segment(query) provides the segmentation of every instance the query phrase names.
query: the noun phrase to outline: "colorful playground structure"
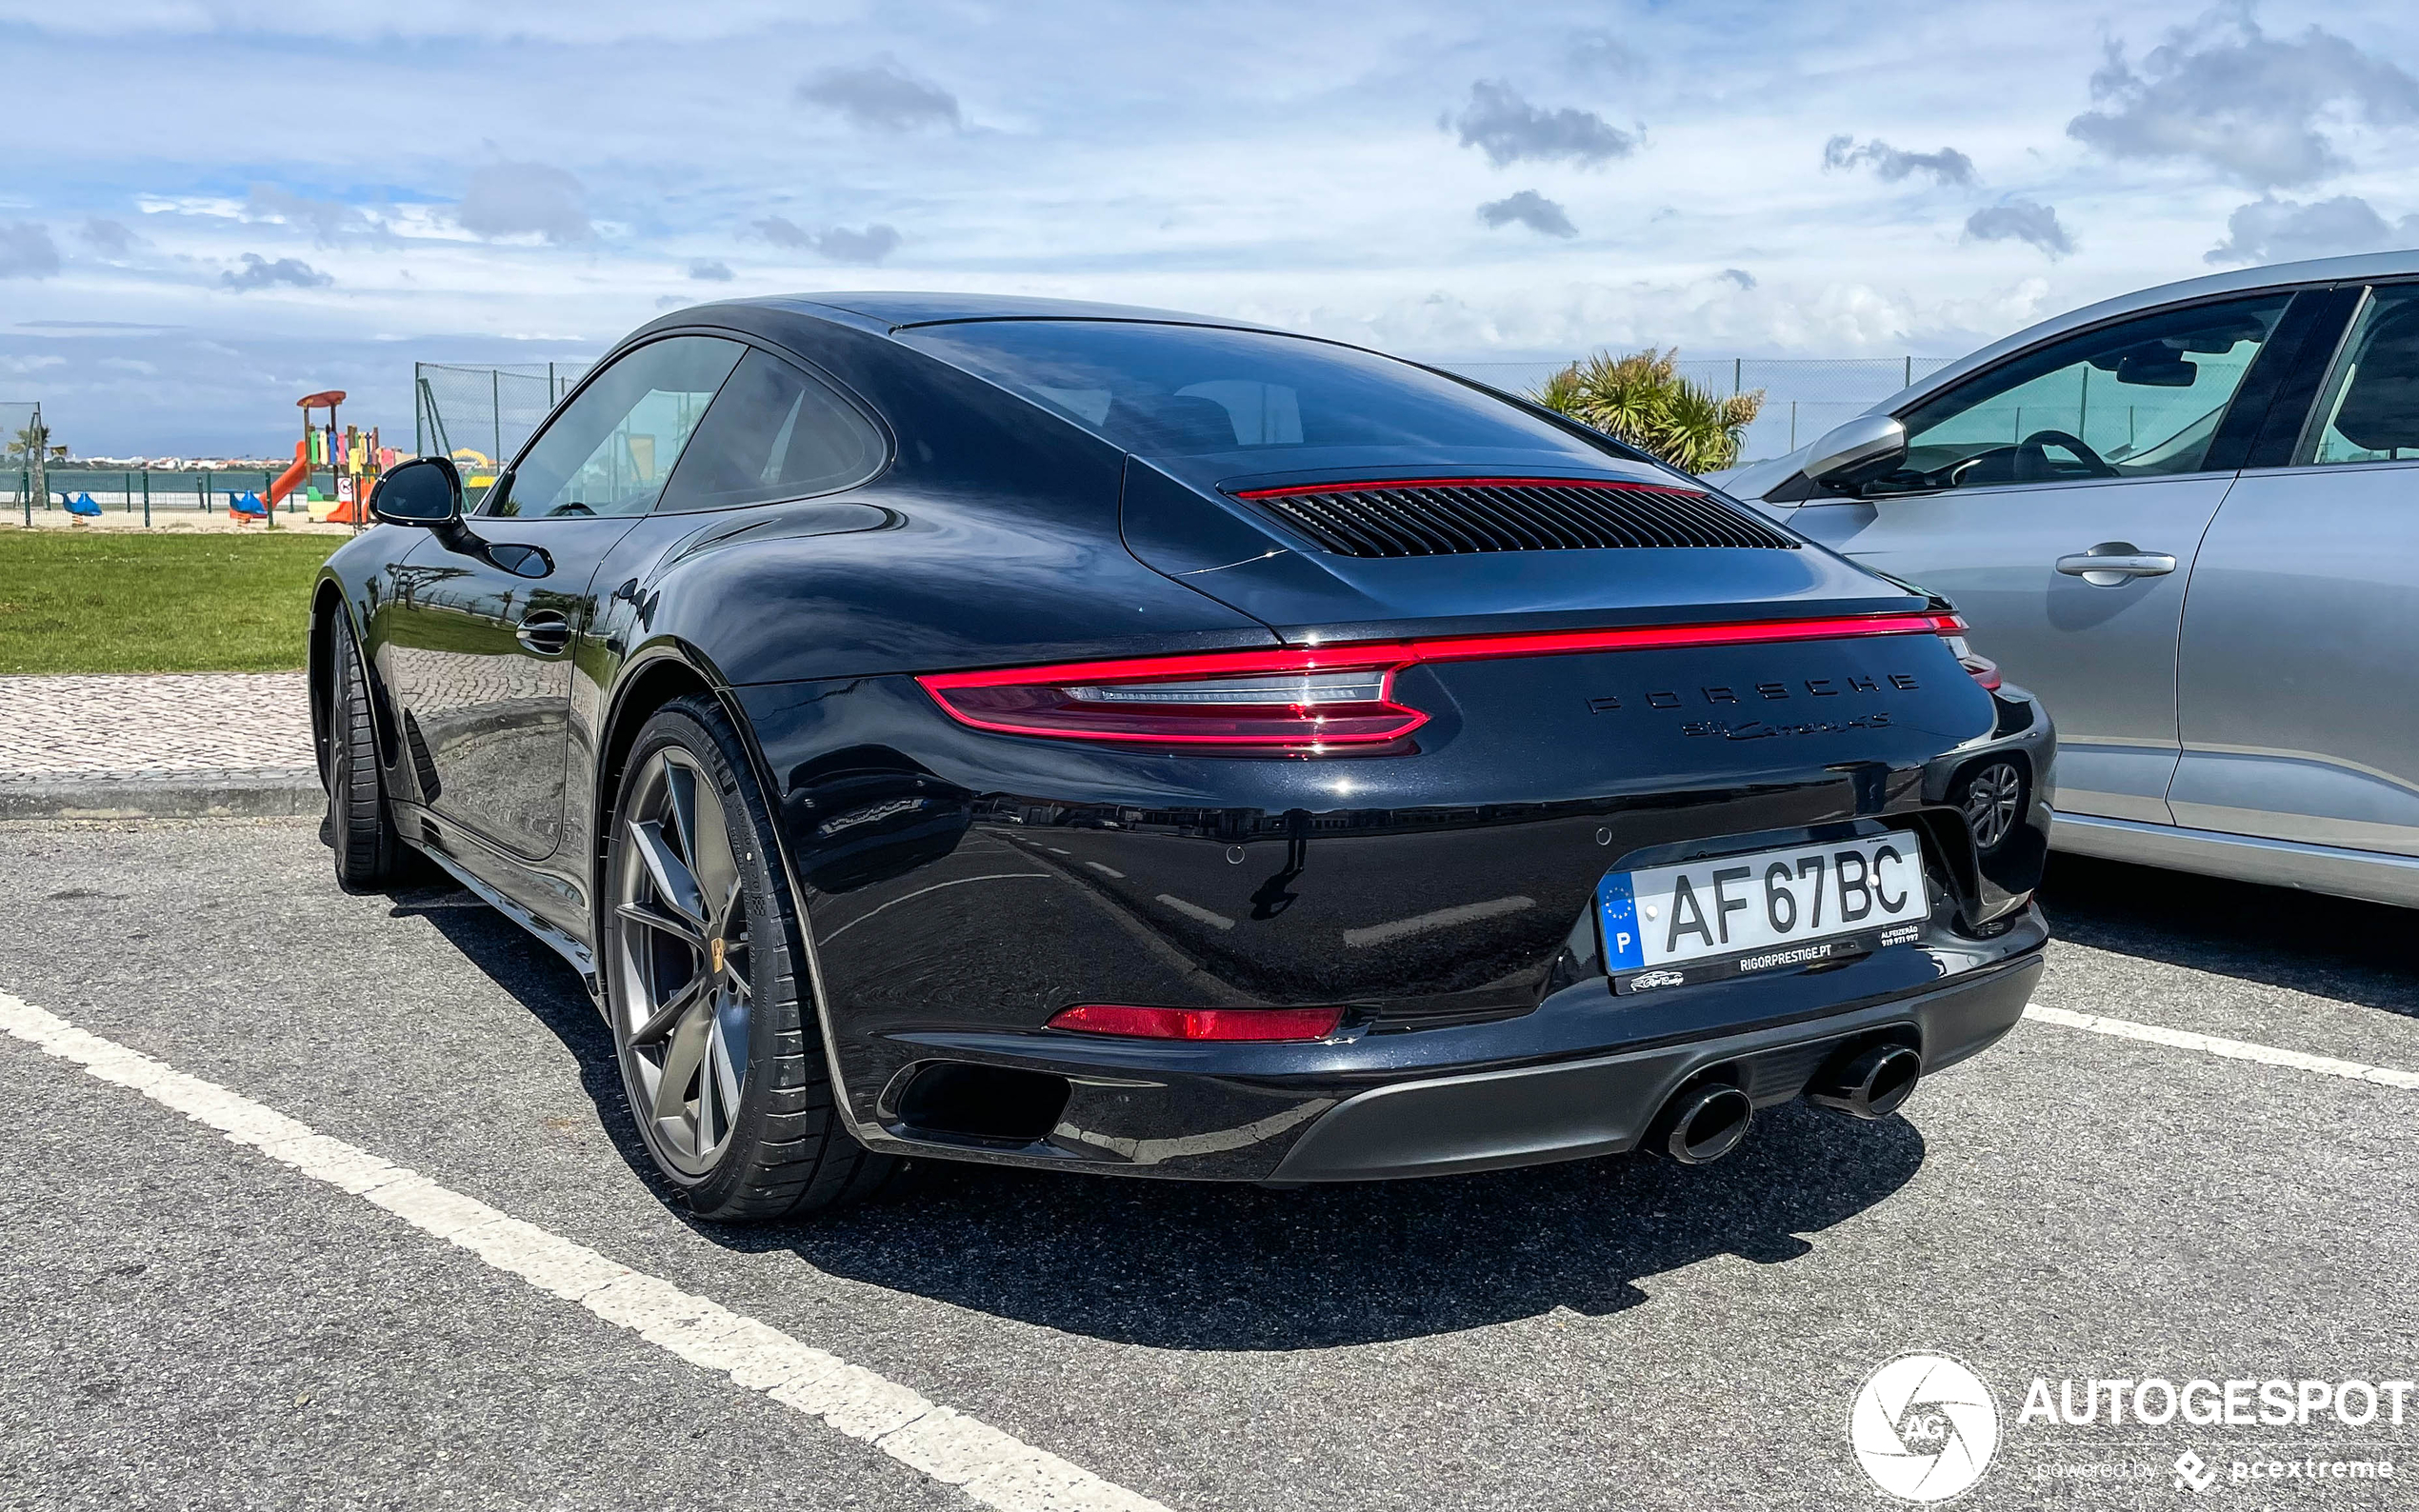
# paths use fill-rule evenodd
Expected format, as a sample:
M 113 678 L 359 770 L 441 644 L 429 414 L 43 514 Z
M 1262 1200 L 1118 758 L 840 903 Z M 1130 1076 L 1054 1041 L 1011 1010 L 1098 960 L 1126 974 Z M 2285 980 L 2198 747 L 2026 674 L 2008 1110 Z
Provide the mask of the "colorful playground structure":
M 382 447 L 376 427 L 364 433 L 358 427 L 337 427 L 337 408 L 347 397 L 344 390 L 327 390 L 304 396 L 296 404 L 303 412 L 303 433 L 295 448 L 294 462 L 271 483 L 265 501 L 249 495 L 243 500 L 230 500 L 230 510 L 240 520 L 258 518 L 273 526 L 275 505 L 300 490 L 313 520 L 360 526 L 369 523 L 368 499 L 377 478 L 400 459 L 396 449 Z M 323 495 L 309 480 L 314 468 L 330 468 L 333 474 L 333 496 Z M 327 410 L 325 426 L 313 425 L 314 411 Z

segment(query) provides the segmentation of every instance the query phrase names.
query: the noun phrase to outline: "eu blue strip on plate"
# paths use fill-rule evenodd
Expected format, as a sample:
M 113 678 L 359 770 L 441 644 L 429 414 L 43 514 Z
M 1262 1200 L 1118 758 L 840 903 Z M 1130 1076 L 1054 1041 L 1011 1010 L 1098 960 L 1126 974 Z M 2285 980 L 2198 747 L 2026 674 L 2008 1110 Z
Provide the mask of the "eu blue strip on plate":
M 1642 945 L 1631 887 L 1630 874 L 1625 871 L 1609 872 L 1599 883 L 1598 900 L 1604 958 L 1608 973 L 1638 968 L 1644 965 Z

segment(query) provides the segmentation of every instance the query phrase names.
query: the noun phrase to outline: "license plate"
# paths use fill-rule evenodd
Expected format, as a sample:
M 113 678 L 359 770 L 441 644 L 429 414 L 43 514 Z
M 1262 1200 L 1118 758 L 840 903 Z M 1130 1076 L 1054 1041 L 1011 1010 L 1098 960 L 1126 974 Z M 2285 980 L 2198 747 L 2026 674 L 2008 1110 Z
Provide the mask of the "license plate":
M 1616 991 L 1629 992 L 1833 961 L 1916 940 L 1930 907 L 1920 844 L 1912 833 L 1893 834 L 1768 850 L 1663 867 L 1607 874 L 1599 884 L 1598 902 L 1605 959 Z

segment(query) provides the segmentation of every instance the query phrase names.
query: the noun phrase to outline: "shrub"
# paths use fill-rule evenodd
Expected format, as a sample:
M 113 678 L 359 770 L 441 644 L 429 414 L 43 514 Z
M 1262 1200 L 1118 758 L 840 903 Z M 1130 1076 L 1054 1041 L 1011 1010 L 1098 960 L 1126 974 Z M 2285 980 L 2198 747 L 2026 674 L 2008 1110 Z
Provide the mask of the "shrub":
M 1677 348 L 1662 353 L 1652 348 L 1618 357 L 1603 351 L 1555 374 L 1530 395 L 1537 403 L 1647 451 L 1689 473 L 1704 473 L 1731 466 L 1739 455 L 1743 429 L 1756 417 L 1763 402 L 1763 390 L 1725 395 L 1678 376 L 1674 364 Z

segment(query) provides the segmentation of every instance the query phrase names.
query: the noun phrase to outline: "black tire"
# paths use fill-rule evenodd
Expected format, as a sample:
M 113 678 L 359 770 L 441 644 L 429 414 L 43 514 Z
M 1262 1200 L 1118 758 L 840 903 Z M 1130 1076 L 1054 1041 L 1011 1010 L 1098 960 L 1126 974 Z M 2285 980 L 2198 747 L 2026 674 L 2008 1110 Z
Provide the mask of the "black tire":
M 329 759 L 327 772 L 329 810 L 323 836 L 331 848 L 339 885 L 349 892 L 375 891 L 398 878 L 404 864 L 404 846 L 389 811 L 373 729 L 373 717 L 358 647 L 348 619 L 339 611 L 332 626 L 330 640 Z
M 711 698 L 690 697 L 667 705 L 642 726 L 625 765 L 608 834 L 600 961 L 617 1055 L 634 1122 L 656 1166 L 700 1218 L 722 1222 L 763 1222 L 804 1216 L 875 1196 L 896 1185 L 908 1163 L 870 1151 L 854 1139 L 836 1103 L 806 970 L 798 912 L 778 862 L 771 818 L 730 718 Z M 730 1065 L 730 1047 L 745 1040 L 745 1068 Z

